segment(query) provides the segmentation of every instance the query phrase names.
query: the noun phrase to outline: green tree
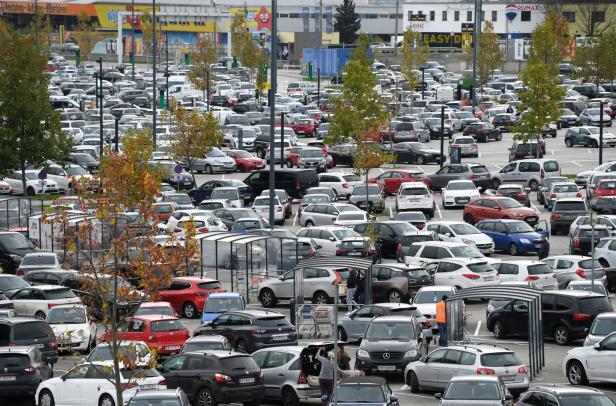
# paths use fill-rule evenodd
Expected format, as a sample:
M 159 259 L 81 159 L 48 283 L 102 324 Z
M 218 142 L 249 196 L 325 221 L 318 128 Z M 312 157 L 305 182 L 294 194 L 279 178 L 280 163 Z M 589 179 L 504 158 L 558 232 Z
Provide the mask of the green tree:
M 353 0 L 345 0 L 338 6 L 336 6 L 336 13 L 334 17 L 334 27 L 335 31 L 339 32 L 339 39 L 342 44 L 353 44 L 358 38 L 357 33 L 361 27 L 361 20 L 355 10 L 355 5 Z
M 579 69 L 577 76 L 584 78 L 588 81 L 594 81 L 598 89 L 601 80 L 612 81 L 616 76 L 616 29 L 611 29 L 597 38 L 593 46 L 578 47 L 576 51 L 575 64 Z
M 418 86 L 421 84 L 421 73 L 419 70 L 422 64 L 426 62 L 428 56 L 429 48 L 427 44 L 421 44 L 421 34 L 409 28 L 403 34 L 401 72 L 407 81 L 409 90 L 413 91 Z M 413 99 L 411 96 L 411 113 L 412 115 Z
M 244 13 L 239 12 L 233 15 L 231 28 L 232 34 L 232 52 L 233 56 L 240 60 L 243 66 L 249 68 L 252 76 L 255 70 L 261 68 L 267 59 L 259 45 L 253 40 L 245 19 Z
M 493 23 L 489 21 L 485 21 L 484 27 L 480 35 L 479 47 L 477 51 L 477 78 L 479 82 L 478 85 L 482 86 L 491 80 L 491 76 L 493 71 L 502 67 L 504 58 L 499 46 L 499 40 L 498 35 L 494 31 Z
M 207 89 L 207 72 L 209 69 L 211 64 L 215 63 L 217 60 L 216 50 L 213 43 L 209 37 L 204 36 L 200 38 L 195 45 L 194 51 L 190 53 L 190 56 L 193 66 L 188 75 L 191 82 L 196 88 L 203 91 L 205 96 L 205 92 Z
M 533 30 L 528 65 L 541 63 L 551 70 L 554 70 L 553 74 L 557 74 L 557 66 L 568 52 L 570 39 L 569 34 L 569 26 L 566 20 L 552 8 L 549 8 L 544 21 Z
M 29 165 L 40 166 L 47 160 L 57 160 L 65 158 L 70 152 L 71 140 L 67 134 L 61 131 L 59 116 L 53 109 L 49 101 L 48 86 L 48 77 L 45 72 L 47 65 L 47 58 L 36 49 L 36 45 L 31 35 L 21 35 L 5 27 L 0 30 L 0 71 L 2 75 L 0 82 L 0 177 L 18 168 L 22 173 L 22 188 L 27 193 L 35 192 L 26 188 L 25 168 Z
M 373 58 L 370 47 L 371 43 L 370 37 L 367 34 L 363 33 L 358 38 L 356 47 L 353 50 L 351 54 L 351 59 L 358 61 L 362 64 L 369 67 L 373 62 Z

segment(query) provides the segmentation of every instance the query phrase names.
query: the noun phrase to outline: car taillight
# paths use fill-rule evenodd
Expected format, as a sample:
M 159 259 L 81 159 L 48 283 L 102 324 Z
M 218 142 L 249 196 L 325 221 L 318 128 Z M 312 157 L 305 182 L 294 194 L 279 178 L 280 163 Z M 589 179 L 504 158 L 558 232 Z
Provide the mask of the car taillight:
M 158 384 L 159 385 L 167 385 L 167 381 L 163 379 L 164 380 L 159 381 Z
M 583 321 L 590 320 L 592 316 L 590 315 L 592 314 L 580 313 L 574 313 L 572 319 L 574 321 Z
M 578 269 L 574 272 L 579 276 L 580 276 L 580 277 L 585 279 L 586 278 L 585 271 L 582 269 Z
M 296 189 L 300 189 L 301 187 L 301 186 L 300 182 L 296 182 Z
M 204 297 L 209 296 L 209 292 L 195 292 L 194 295 L 198 297 Z
M 131 382 L 127 383 L 120 383 L 120 389 L 123 391 L 128 389 L 137 387 L 139 385 L 135 382 Z
M 400 243 L 398 243 L 396 248 L 396 252 L 399 253 L 402 251 L 402 244 Z
M 55 340 L 49 342 L 49 347 L 52 348 L 56 348 L 57 346 L 57 341 Z
M 552 194 L 548 197 L 551 199 L 554 199 L 558 196 L 556 194 Z
M 281 212 L 282 211 L 282 207 L 278 206 L 276 210 L 277 212 Z
M 550 220 L 556 220 L 560 219 L 560 215 L 558 214 L 553 213 L 550 218 L 552 219 Z
M 469 179 L 472 180 L 477 179 L 477 175 L 473 174 L 474 175 L 471 175 Z
M 480 278 L 480 276 L 475 274 L 463 274 L 463 278 L 464 277 L 468 279 L 475 280 Z
M 33 367 L 27 367 L 29 368 L 25 368 L 24 371 L 25 372 L 29 374 L 33 374 L 37 372 L 37 368 Z
M 58 306 L 58 304 L 50 303 L 47 304 L 48 308 L 49 309 L 50 309 L 56 306 Z
M 544 169 L 541 169 L 540 174 L 541 179 L 544 179 L 545 175 Z
M 209 232 L 209 228 L 205 227 L 202 227 L 198 229 L 198 231 L 204 233 Z
M 175 233 L 181 232 L 183 230 L 180 228 L 176 227 L 174 230 Z
M 518 370 L 518 373 L 522 374 L 526 374 L 528 373 L 527 370 L 525 366 L 521 366 Z
M 307 378 L 306 375 L 302 372 L 301 371 L 298 377 L 297 384 L 300 385 L 308 384 Z
M 477 368 L 476 372 L 477 372 L 478 375 L 495 375 L 496 371 L 490 368 Z
M 580 241 L 577 237 L 574 241 L 575 247 L 578 248 L 579 248 L 580 244 Z
M 349 188 L 349 184 L 347 183 L 342 183 L 342 188 L 347 189 Z
M 338 272 L 334 271 L 335 277 L 333 281 L 332 280 L 332 285 L 336 285 L 340 284 L 341 280 L 340 274 Z
M 577 194 L 576 192 L 576 197 L 582 197 L 581 193 L 579 191 Z
M 537 280 L 540 278 L 537 276 L 532 276 L 530 275 L 526 277 L 524 281 L 532 281 Z
M 454 144 L 451 146 L 456 147 L 460 147 L 460 145 L 458 144 Z
M 264 334 L 268 331 L 265 329 L 253 329 L 252 331 L 251 329 L 251 334 Z
M 308 257 L 311 257 L 316 255 L 316 251 L 313 249 L 311 249 L 307 254 Z

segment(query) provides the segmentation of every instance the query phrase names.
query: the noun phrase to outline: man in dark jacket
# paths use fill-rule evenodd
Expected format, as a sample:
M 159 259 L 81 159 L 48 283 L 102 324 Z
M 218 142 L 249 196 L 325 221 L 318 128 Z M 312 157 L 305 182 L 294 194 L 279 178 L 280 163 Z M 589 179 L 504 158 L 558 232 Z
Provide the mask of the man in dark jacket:
M 347 281 L 347 293 L 346 298 L 349 312 L 353 311 L 355 303 L 354 298 L 355 294 L 358 284 L 358 275 L 356 270 L 352 268 L 349 268 L 349 275 Z
M 548 238 L 544 237 L 542 237 L 540 245 L 540 248 L 537 249 L 538 259 L 541 260 L 549 256 L 550 245 L 549 240 Z

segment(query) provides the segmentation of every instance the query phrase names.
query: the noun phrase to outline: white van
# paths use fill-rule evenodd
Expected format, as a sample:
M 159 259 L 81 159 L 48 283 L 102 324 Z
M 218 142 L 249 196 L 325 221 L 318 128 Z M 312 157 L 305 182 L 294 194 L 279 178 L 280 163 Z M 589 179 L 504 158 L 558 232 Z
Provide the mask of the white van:
M 454 91 L 453 87 L 449 86 L 440 86 L 436 88 L 436 100 L 443 102 L 449 102 L 454 100 Z

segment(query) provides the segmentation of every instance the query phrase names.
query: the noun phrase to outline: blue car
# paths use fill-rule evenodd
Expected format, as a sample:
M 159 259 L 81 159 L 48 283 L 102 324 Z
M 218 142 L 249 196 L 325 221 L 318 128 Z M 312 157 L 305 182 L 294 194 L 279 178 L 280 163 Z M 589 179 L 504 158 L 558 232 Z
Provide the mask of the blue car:
M 545 238 L 549 238 L 549 232 L 546 227 L 537 226 L 537 230 L 522 220 L 496 219 L 494 220 L 483 220 L 474 225 L 476 228 L 493 239 L 495 246 L 495 251 L 504 251 L 514 256 L 529 253 L 536 253 L 540 249 Z
M 228 311 L 232 311 L 245 310 L 245 305 L 243 299 L 239 293 L 229 292 L 225 292 L 223 293 L 213 293 L 209 295 L 206 301 L 202 312 L 201 323 L 206 324 L 220 315 Z

